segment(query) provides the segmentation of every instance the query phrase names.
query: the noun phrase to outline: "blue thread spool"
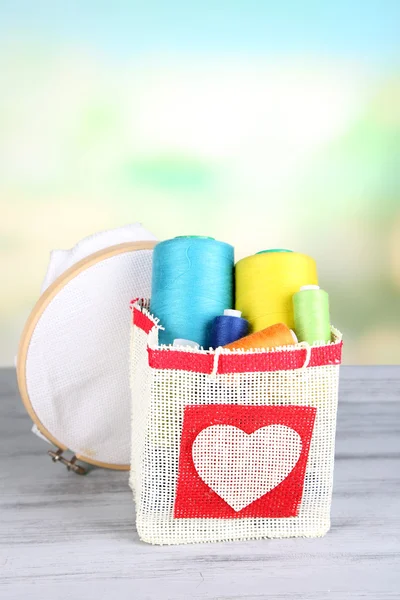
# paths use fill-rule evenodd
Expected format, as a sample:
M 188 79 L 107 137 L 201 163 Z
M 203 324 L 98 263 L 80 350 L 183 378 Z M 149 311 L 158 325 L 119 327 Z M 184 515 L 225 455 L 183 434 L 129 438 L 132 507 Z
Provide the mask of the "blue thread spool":
M 247 335 L 249 331 L 249 324 L 247 320 L 241 317 L 241 311 L 229 309 L 225 309 L 224 314 L 219 316 L 214 319 L 211 330 L 210 342 L 212 347 L 215 348 L 231 343 Z
M 171 344 L 175 338 L 189 339 L 208 349 L 210 341 L 210 331 L 213 319 L 222 313 L 224 308 L 233 306 L 234 250 L 232 246 L 209 237 L 195 236 L 181 236 L 156 244 L 153 253 L 152 290 L 150 310 L 160 321 L 165 330 L 159 332 L 159 344 Z

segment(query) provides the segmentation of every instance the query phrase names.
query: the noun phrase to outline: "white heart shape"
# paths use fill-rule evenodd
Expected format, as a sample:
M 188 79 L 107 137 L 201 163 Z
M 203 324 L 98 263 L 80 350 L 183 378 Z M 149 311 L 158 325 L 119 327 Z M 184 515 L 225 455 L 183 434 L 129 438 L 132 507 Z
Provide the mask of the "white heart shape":
M 193 461 L 198 474 L 205 483 L 237 512 L 241 510 L 273 489 L 286 478 L 298 462 L 301 452 L 302 444 L 300 435 L 294 429 L 278 424 L 268 425 L 257 430 L 250 435 L 235 426 L 221 424 L 208 427 L 199 433 L 193 443 L 192 450 Z

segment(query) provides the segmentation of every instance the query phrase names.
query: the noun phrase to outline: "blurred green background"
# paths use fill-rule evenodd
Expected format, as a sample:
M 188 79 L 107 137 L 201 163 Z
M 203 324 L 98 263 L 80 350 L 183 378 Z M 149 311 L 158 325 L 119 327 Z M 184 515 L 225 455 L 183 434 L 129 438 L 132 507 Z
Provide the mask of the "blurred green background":
M 168 2 L 36 1 L 1 0 L 0 7 L 0 117 L 1 281 L 0 364 L 12 364 L 22 326 L 37 297 L 52 248 L 69 248 L 85 235 L 139 220 L 161 240 L 179 234 L 208 234 L 235 245 L 237 259 L 268 247 L 287 247 L 310 254 L 317 259 L 321 285 L 330 293 L 333 323 L 345 333 L 345 362 L 353 364 L 398 363 L 400 359 L 400 4 L 397 0 L 352 2 L 223 0 L 219 2 Z

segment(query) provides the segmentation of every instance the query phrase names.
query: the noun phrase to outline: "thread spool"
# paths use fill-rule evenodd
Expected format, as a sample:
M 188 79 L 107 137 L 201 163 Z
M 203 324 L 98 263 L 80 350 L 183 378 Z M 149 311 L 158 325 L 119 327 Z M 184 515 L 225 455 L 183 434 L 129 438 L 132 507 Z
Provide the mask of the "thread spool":
M 329 297 L 327 292 L 323 290 L 317 285 L 306 285 L 301 287 L 299 291 L 293 295 L 293 305 L 295 325 L 295 330 L 299 341 L 305 341 L 311 344 L 318 342 L 322 342 L 326 343 L 331 341 L 331 336 L 329 306 Z
M 199 344 L 191 340 L 189 340 L 181 338 L 176 338 L 173 342 L 173 346 L 178 348 L 181 347 L 188 348 L 199 349 Z
M 224 346 L 224 348 L 233 349 L 241 349 L 245 350 L 256 349 L 270 349 L 290 345 L 297 343 L 297 338 L 294 332 L 287 327 L 284 323 L 277 323 L 260 331 L 256 332 Z
M 209 237 L 195 236 L 182 236 L 159 243 L 155 246 L 153 254 L 152 290 L 150 309 L 153 314 L 158 317 L 165 330 L 160 332 L 159 339 L 161 344 L 171 344 L 175 338 L 189 339 L 204 347 L 209 348 L 210 330 L 213 319 L 222 313 L 224 308 L 233 306 L 233 278 L 234 250 L 232 246 Z
M 220 346 L 224 346 L 241 338 L 247 335 L 249 330 L 249 325 L 248 321 L 242 318 L 240 311 L 229 309 L 225 309 L 224 314 L 216 317 L 212 323 L 210 339 L 210 344 L 212 348 L 216 348 Z
M 235 308 L 241 311 L 244 318 L 249 320 L 251 331 L 257 332 L 275 323 L 281 322 L 286 324 L 290 329 L 294 328 L 292 297 L 304 284 L 318 284 L 316 264 L 313 258 L 306 255 L 288 250 L 274 249 L 261 252 L 238 261 L 235 268 L 236 288 L 236 299 Z

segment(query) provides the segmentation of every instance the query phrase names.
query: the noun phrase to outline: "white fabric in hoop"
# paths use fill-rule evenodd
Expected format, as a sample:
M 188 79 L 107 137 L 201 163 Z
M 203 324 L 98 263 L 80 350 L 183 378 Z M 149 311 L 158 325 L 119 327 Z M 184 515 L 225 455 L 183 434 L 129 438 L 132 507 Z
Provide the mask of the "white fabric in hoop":
M 30 402 L 39 420 L 52 436 L 75 453 L 94 461 L 119 466 L 130 464 L 130 398 L 127 356 L 130 332 L 129 319 L 131 298 L 150 296 L 152 249 L 126 252 L 101 261 L 83 271 L 62 288 L 45 309 L 36 326 L 29 345 L 26 362 L 26 381 Z M 43 287 L 45 289 L 68 268 L 80 260 L 101 249 L 122 243 L 156 239 L 138 223 L 117 230 L 102 232 L 84 240 L 68 251 L 58 251 L 53 254 Z
M 134 223 L 119 228 L 97 232 L 83 239 L 70 249 L 57 249 L 52 251 L 50 255 L 50 260 L 44 280 L 41 287 L 41 294 L 45 291 L 52 282 L 69 268 L 84 258 L 100 250 L 119 244 L 126 242 L 156 240 L 153 234 L 148 231 L 139 223 Z

